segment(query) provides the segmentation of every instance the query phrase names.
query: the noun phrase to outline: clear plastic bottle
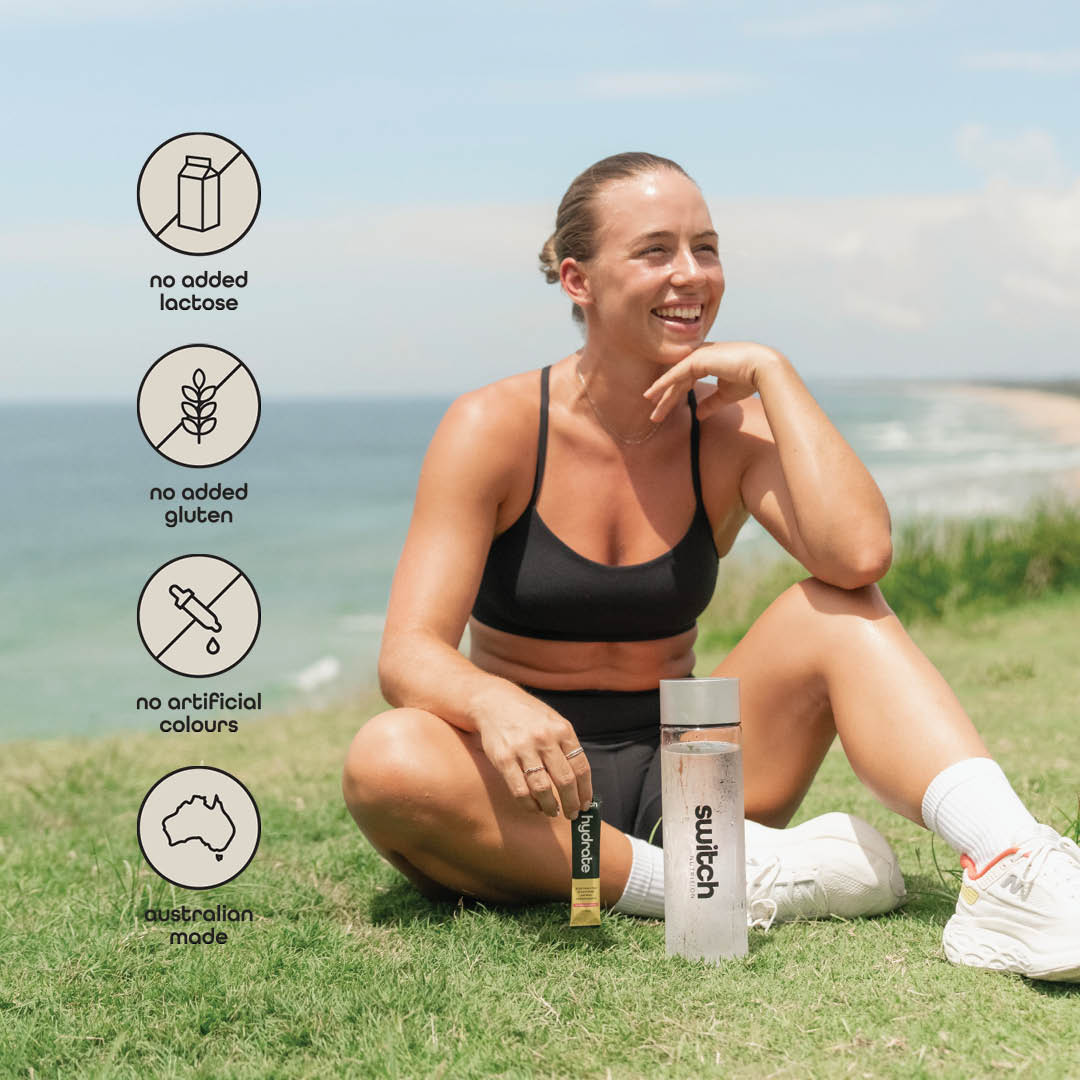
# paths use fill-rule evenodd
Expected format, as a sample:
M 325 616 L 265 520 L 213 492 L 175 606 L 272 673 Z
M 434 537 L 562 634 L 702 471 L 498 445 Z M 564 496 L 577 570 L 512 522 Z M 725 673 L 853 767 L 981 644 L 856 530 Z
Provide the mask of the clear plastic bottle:
M 718 963 L 723 958 L 747 955 L 744 813 L 738 680 L 734 678 L 686 678 L 660 681 L 662 810 L 663 822 L 666 954 Z

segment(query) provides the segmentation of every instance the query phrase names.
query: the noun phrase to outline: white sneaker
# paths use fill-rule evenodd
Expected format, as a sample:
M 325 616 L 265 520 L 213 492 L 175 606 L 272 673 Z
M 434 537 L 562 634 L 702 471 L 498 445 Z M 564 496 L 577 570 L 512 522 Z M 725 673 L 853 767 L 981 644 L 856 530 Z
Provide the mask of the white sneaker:
M 748 834 L 746 854 L 748 926 L 768 929 L 773 922 L 839 916 L 846 918 L 879 914 L 892 910 L 906 899 L 906 887 L 894 853 L 885 838 L 867 822 L 846 813 L 829 812 L 788 830 L 754 830 L 753 840 Z
M 1037 834 L 998 856 L 979 872 L 968 855 L 960 857 L 965 870 L 955 913 L 944 928 L 943 941 L 946 956 L 953 963 L 991 970 L 1013 972 L 1037 979 L 1080 982 L 1080 847 L 1048 826 L 1040 825 Z

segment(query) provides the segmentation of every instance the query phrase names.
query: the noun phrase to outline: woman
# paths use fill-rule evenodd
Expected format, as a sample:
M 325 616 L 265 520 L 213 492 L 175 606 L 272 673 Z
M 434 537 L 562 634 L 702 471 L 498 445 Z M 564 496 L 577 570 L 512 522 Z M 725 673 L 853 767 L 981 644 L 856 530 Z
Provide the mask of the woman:
M 658 916 L 663 910 L 662 848 L 648 842 L 659 817 L 658 680 L 691 674 L 696 619 L 712 595 L 716 567 L 751 514 L 813 575 L 776 598 L 713 674 L 740 678 L 746 811 L 749 853 L 757 845 L 772 915 L 844 913 L 841 881 L 856 895 L 852 913 L 888 910 L 903 896 L 901 883 L 886 850 L 870 826 L 836 814 L 783 833 L 837 733 L 857 777 L 889 808 L 938 833 L 963 856 L 965 886 L 945 933 L 945 953 L 955 962 L 1056 979 L 1080 979 L 1080 920 L 1068 895 L 1080 895 L 1080 848 L 1030 817 L 946 683 L 908 636 L 875 585 L 891 563 L 890 520 L 883 497 L 868 472 L 811 397 L 785 354 L 754 342 L 705 342 L 725 289 L 715 232 L 701 191 L 676 163 L 647 154 L 623 154 L 598 162 L 575 180 L 563 198 L 541 265 L 574 301 L 573 317 L 585 327 L 585 346 L 542 371 L 512 376 L 458 398 L 441 421 L 422 467 L 413 519 L 393 584 L 379 665 L 382 692 L 394 708 L 373 718 L 357 733 L 346 762 L 344 789 L 350 812 L 376 849 L 430 897 L 466 894 L 502 902 L 567 898 L 571 820 L 597 790 L 603 799 L 601 903 L 627 913 Z M 468 660 L 456 650 L 467 619 L 472 636 Z M 809 845 L 788 842 L 801 828 Z

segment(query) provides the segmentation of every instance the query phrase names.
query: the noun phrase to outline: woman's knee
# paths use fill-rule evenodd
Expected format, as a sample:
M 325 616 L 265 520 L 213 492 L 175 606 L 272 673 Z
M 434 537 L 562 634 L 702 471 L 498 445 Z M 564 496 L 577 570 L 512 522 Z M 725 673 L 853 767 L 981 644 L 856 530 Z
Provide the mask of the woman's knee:
M 359 824 L 385 819 L 390 815 L 416 805 L 419 791 L 432 788 L 431 735 L 446 722 L 420 709 L 401 708 L 388 710 L 373 717 L 357 732 L 347 753 L 343 773 L 343 794 L 350 811 Z
M 819 622 L 824 618 L 832 616 L 859 616 L 870 620 L 894 615 L 877 582 L 853 589 L 840 588 L 815 577 L 810 577 L 797 583 L 782 593 L 780 599 L 786 601 L 792 613 L 809 620 Z

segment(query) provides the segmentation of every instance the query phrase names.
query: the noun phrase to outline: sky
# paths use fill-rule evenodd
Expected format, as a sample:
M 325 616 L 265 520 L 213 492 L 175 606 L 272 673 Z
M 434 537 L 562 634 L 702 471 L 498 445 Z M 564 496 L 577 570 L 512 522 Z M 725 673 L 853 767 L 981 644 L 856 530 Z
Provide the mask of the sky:
M 757 340 L 782 350 L 806 377 L 1048 378 L 1080 374 L 1080 129 L 1080 7 L 1070 2 L 754 3 L 694 0 L 564 0 L 396 4 L 321 0 L 0 0 L 4 217 L 0 231 L 0 399 L 133 399 L 145 371 L 166 351 L 194 342 L 220 345 L 247 362 L 266 398 L 452 394 L 556 360 L 582 344 L 566 295 L 543 279 L 536 260 L 565 189 L 583 168 L 612 153 L 642 149 L 674 159 L 700 184 L 718 232 L 728 288 L 709 340 Z M 189 131 L 215 132 L 240 145 L 258 170 L 263 195 L 258 218 L 241 242 L 217 256 L 181 256 L 158 244 L 139 219 L 134 190 L 145 159 L 166 139 Z M 150 276 L 204 271 L 249 272 L 234 312 L 161 312 Z

